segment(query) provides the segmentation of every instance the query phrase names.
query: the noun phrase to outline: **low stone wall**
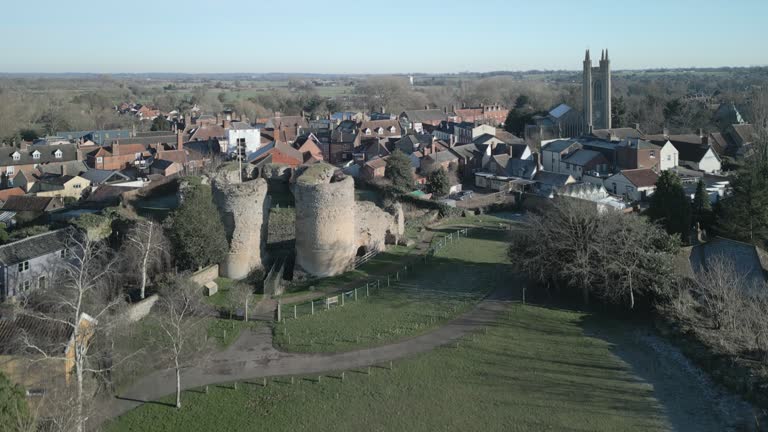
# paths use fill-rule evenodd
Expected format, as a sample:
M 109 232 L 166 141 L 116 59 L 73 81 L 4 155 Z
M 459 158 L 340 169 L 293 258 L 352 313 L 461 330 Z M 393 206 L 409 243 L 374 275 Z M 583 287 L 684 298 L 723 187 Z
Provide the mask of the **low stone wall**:
M 202 287 L 204 285 L 209 282 L 214 280 L 219 277 L 219 265 L 216 264 L 202 269 L 192 274 L 189 279 Z
M 145 317 L 149 314 L 152 308 L 159 298 L 157 294 L 154 294 L 136 303 L 129 305 L 126 312 L 125 312 L 127 320 L 130 322 L 135 322 L 139 321 Z

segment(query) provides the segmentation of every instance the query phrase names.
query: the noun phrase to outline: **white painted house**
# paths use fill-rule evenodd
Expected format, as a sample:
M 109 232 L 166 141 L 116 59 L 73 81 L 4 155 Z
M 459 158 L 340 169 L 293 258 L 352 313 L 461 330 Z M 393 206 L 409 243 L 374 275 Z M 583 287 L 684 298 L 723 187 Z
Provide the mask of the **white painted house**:
M 652 195 L 655 190 L 658 177 L 657 173 L 650 169 L 635 169 L 631 170 L 623 170 L 616 174 L 605 179 L 604 186 L 611 194 L 623 196 L 631 201 L 642 201 Z
M 661 148 L 660 152 L 660 156 L 659 167 L 660 171 L 665 171 L 677 167 L 679 162 L 679 152 L 671 142 L 667 141 Z
M 259 129 L 252 127 L 248 124 L 243 122 L 233 122 L 227 132 L 227 141 L 226 154 L 235 156 L 240 148 L 240 153 L 244 155 L 246 160 L 261 147 L 261 137 Z

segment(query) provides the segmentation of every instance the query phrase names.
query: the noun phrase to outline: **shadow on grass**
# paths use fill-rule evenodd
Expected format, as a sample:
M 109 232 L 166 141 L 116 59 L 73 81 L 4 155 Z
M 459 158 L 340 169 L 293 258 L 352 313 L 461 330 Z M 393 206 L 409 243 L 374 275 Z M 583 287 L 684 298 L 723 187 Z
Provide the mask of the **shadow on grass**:
M 176 405 L 173 403 L 151 400 L 145 400 L 139 399 L 120 396 L 115 396 L 116 399 L 128 401 L 135 402 L 143 404 L 148 404 L 176 408 Z

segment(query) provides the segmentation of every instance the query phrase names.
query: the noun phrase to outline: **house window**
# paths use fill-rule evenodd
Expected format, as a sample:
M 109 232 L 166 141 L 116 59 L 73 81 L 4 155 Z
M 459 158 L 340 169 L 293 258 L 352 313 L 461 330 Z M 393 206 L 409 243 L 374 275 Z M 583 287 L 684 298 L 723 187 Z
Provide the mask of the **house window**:
M 33 155 L 33 159 L 40 159 L 41 152 L 40 154 L 40 152 L 36 150 L 32 155 Z
M 65 258 L 69 257 L 69 250 L 67 249 L 62 249 L 59 253 L 60 258 Z
M 6 174 L 10 176 L 11 174 L 12 176 L 15 172 L 15 167 L 11 166 L 9 166 L 6 170 Z
M 97 163 L 103 163 L 103 157 L 97 157 L 96 159 Z
M 45 276 L 40 276 L 38 279 L 38 289 L 43 289 L 43 290 L 47 288 L 47 281 Z
M 667 155 L 667 161 L 671 161 L 672 157 L 671 159 L 671 155 Z
M 140 153 L 135 153 L 135 159 L 140 159 L 142 154 L 139 152 Z
M 654 158 L 656 157 L 655 154 L 655 150 L 650 150 L 649 154 L 650 158 Z
M 29 291 L 31 287 L 31 282 L 30 280 L 26 280 L 22 282 L 22 291 L 27 292 L 25 291 Z
M 24 272 L 29 270 L 29 261 L 25 261 L 17 264 L 17 266 L 18 272 Z
M 20 153 L 16 152 L 14 152 L 12 156 L 13 158 L 13 160 L 18 161 L 20 160 Z
M 76 184 L 74 184 L 73 187 L 75 189 L 80 189 L 82 185 L 78 183 Z
M 631 186 L 626 186 L 626 191 L 628 194 L 634 192 L 634 188 Z

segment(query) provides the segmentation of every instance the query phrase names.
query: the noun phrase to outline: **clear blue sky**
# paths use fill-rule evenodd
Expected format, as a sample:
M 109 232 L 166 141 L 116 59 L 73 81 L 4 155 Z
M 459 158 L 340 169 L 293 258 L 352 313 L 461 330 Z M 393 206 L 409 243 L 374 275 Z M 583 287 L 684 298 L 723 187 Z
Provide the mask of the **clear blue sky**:
M 624 0 L 600 1 L 426 0 L 348 1 L 292 0 L 288 1 L 244 0 L 215 1 L 109 0 L 3 0 L 3 24 L 0 29 L 0 72 L 187 72 L 191 73 L 240 72 L 394 73 L 550 69 L 580 69 L 584 50 L 591 47 L 594 59 L 604 47 L 609 49 L 614 69 L 663 67 L 768 65 L 768 24 L 768 0 Z

